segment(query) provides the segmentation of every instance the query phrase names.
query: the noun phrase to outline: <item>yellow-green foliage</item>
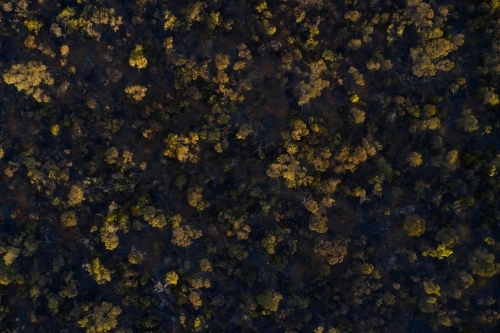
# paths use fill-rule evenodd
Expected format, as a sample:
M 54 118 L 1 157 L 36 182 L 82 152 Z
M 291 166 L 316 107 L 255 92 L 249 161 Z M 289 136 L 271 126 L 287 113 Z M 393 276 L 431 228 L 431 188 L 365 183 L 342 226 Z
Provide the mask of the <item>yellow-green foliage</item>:
M 486 244 L 490 245 L 494 245 L 495 244 L 495 240 L 490 236 L 486 236 L 482 238 L 484 239 L 483 240 Z
M 261 13 L 267 10 L 268 8 L 267 2 L 265 0 L 261 0 L 255 7 L 256 11 L 260 13 Z
M 276 236 L 271 234 L 267 234 L 261 241 L 262 246 L 265 248 L 267 253 L 270 254 L 274 254 L 275 252 L 275 248 L 274 248 L 276 244 Z
M 41 28 L 43 24 L 42 23 L 37 21 L 38 20 L 27 20 L 23 22 L 24 26 L 31 32 L 36 35 L 38 35 L 39 31 Z
M 164 21 L 165 19 L 164 25 L 164 29 L 167 30 L 172 30 L 176 26 L 177 20 L 176 16 L 170 11 L 168 10 L 166 10 L 164 16 Z
M 268 20 L 267 19 L 263 19 L 260 23 L 261 23 L 260 27 L 263 32 L 270 36 L 274 35 L 274 32 L 275 34 L 277 30 L 276 27 L 272 26 Z
M 209 14 L 208 21 L 209 27 L 213 29 L 214 28 L 221 25 L 222 23 L 222 18 L 220 12 L 213 12 Z
M 50 86 L 53 85 L 54 81 L 50 74 L 46 70 L 46 66 L 40 62 L 31 61 L 26 64 L 16 64 L 11 67 L 12 68 L 3 74 L 3 78 L 6 83 L 14 85 L 17 89 L 17 90 L 25 93 L 31 96 L 39 102 L 43 102 L 47 103 L 51 100 L 49 96 L 44 93 L 38 86 L 42 83 Z
M 114 250 L 119 244 L 119 237 L 114 233 L 101 232 L 101 239 L 107 250 Z
M 82 18 L 75 18 L 73 17 L 77 14 L 76 13 L 75 9 L 71 7 L 67 7 L 61 11 L 57 17 L 58 21 L 60 21 L 64 27 L 65 27 L 68 34 L 70 34 L 78 30 L 80 30 L 86 27 L 87 26 L 87 22 Z
M 273 312 L 277 311 L 280 302 L 283 298 L 282 295 L 276 292 L 270 290 L 266 292 L 257 296 L 256 300 L 259 305 L 264 309 L 263 313 L 265 314 L 269 314 Z
M 57 124 L 55 124 L 51 126 L 50 129 L 51 134 L 55 136 L 58 136 L 60 132 L 60 126 Z
M 140 68 L 138 69 L 145 68 L 147 65 L 147 60 L 143 53 L 143 46 L 141 45 L 136 45 L 129 58 L 129 62 L 130 66 Z
M 424 290 L 425 290 L 427 294 L 431 295 L 433 294 L 437 296 L 441 296 L 441 291 L 440 293 L 441 288 L 439 285 L 435 284 L 431 281 L 426 281 L 422 284 L 424 285 Z
M 166 226 L 167 224 L 167 220 L 165 216 L 157 211 L 153 206 L 145 206 L 142 211 L 144 220 L 153 227 L 158 228 L 162 228 Z
M 330 62 L 334 62 L 335 60 L 335 54 L 330 50 L 325 50 L 322 54 L 322 59 L 323 59 Z
M 111 271 L 107 270 L 101 263 L 99 259 L 100 258 L 94 258 L 91 263 L 85 264 L 83 266 L 95 280 L 98 284 L 103 284 L 107 282 L 111 281 Z
M 167 283 L 172 285 L 176 285 L 179 279 L 179 277 L 175 271 L 170 271 L 172 272 L 167 273 L 165 277 L 165 279 Z
M 453 252 L 452 250 L 447 248 L 444 244 L 439 244 L 435 249 L 431 249 L 423 252 L 422 255 L 425 256 L 429 256 L 440 259 L 444 259 L 444 258 L 449 256 L 454 253 Z

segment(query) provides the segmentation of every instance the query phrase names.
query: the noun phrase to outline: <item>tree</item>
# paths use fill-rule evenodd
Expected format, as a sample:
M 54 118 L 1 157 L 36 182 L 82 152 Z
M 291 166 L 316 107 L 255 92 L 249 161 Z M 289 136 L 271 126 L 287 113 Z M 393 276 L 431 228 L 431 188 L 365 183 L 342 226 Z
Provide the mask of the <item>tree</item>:
M 423 257 L 428 256 L 440 259 L 441 260 L 445 258 L 450 256 L 453 252 L 452 250 L 447 248 L 445 244 L 440 244 L 434 250 L 433 248 L 423 252 L 422 255 L 425 256 Z
M 147 66 L 147 62 L 148 62 L 143 53 L 143 46 L 141 45 L 136 45 L 129 58 L 129 62 L 130 66 L 140 68 L 138 69 L 144 68 Z
M 183 247 L 187 247 L 193 243 L 194 239 L 200 238 L 202 235 L 202 231 L 193 229 L 189 226 L 179 226 L 181 227 L 174 228 L 172 231 L 173 239 L 171 240 L 173 244 Z
M 197 22 L 201 22 L 203 19 L 203 11 L 207 6 L 207 4 L 203 2 L 199 1 L 198 1 L 189 5 L 182 10 L 182 12 L 184 15 L 185 19 L 187 23 L 187 29 L 189 30 L 194 23 Z
M 253 133 L 252 127 L 248 124 L 242 124 L 239 129 L 238 133 L 236 135 L 237 138 L 241 140 L 246 139 L 247 136 L 251 133 Z
M 97 333 L 106 332 L 110 331 L 115 328 L 118 324 L 117 316 L 121 314 L 122 310 L 117 306 L 113 306 L 113 304 L 108 302 L 102 302 L 100 306 L 95 306 L 92 313 L 86 316 L 82 319 L 77 322 L 81 328 L 85 328 L 85 333 Z
M 178 283 L 179 277 L 175 271 L 170 271 L 172 272 L 167 273 L 165 277 L 166 282 L 170 285 L 176 285 Z
M 45 94 L 39 86 L 42 83 L 50 86 L 53 85 L 54 81 L 50 74 L 47 71 L 47 67 L 40 62 L 35 61 L 31 61 L 26 64 L 16 64 L 11 67 L 11 69 L 3 74 L 3 78 L 6 83 L 14 85 L 17 89 L 17 90 L 25 93 L 33 97 L 37 101 L 46 103 L 51 100 L 49 96 Z
M 36 35 L 38 35 L 39 31 L 43 25 L 43 23 L 39 22 L 36 20 L 25 20 L 23 23 L 26 28 L 31 32 Z
M 352 10 L 347 12 L 346 13 L 344 17 L 349 20 L 353 22 L 357 22 L 361 16 L 361 13 L 360 15 L 359 11 Z
M 145 206 L 142 211 L 144 220 L 153 227 L 156 228 L 162 228 L 166 226 L 167 224 L 167 220 L 165 216 L 157 211 L 153 206 Z
M 230 63 L 230 59 L 229 55 L 225 54 L 220 54 L 220 53 L 216 55 L 215 62 L 216 66 L 219 71 L 223 71 L 224 70 L 228 67 Z
M 257 296 L 256 300 L 259 305 L 264 309 L 263 313 L 265 314 L 269 314 L 278 310 L 279 302 L 283 299 L 282 295 L 272 290 L 269 290 L 264 293 Z
M 106 249 L 109 250 L 114 250 L 119 244 L 119 237 L 114 233 L 110 233 L 103 231 L 101 231 L 101 239 L 104 244 Z
M 283 154 L 277 157 L 277 163 L 270 164 L 266 172 L 269 177 L 274 178 L 280 177 L 284 178 L 286 183 L 287 187 L 292 188 L 298 186 L 305 186 L 312 182 L 312 177 L 306 175 L 306 170 L 304 167 L 300 167 L 300 162 L 295 159 L 291 156 L 287 154 Z
M 415 152 L 411 152 L 408 156 L 406 160 L 406 161 L 410 167 L 416 167 L 422 164 L 422 155 L 419 153 Z
M 105 152 L 105 159 L 106 163 L 110 164 L 114 164 L 118 161 L 119 153 L 118 149 L 114 147 L 109 147 Z
M 196 163 L 199 159 L 198 154 L 200 150 L 198 144 L 199 136 L 195 133 L 190 133 L 188 137 L 184 136 L 180 136 L 175 134 L 169 134 L 165 141 L 167 146 L 164 151 L 164 155 L 173 158 L 177 158 L 181 162 L 189 162 Z
M 351 107 L 350 112 L 353 117 L 354 121 L 356 124 L 360 124 L 364 122 L 365 118 L 365 112 L 356 108 L 352 108 Z
M 424 219 L 418 215 L 409 215 L 405 217 L 404 224 L 404 228 L 410 237 L 411 236 L 417 237 L 421 235 L 425 232 L 425 224 L 426 224 Z
M 322 234 L 327 232 L 328 228 L 326 224 L 328 220 L 327 217 L 318 214 L 316 215 L 311 215 L 309 223 L 309 229 L 318 233 Z
M 449 228 L 442 228 L 436 235 L 435 239 L 440 242 L 444 245 L 448 247 L 452 247 L 455 245 L 459 244 L 460 240 L 460 239 L 455 229 Z
M 3 258 L 4 262 L 7 266 L 11 265 L 21 252 L 22 251 L 18 248 L 9 246 L 8 247 L 0 246 L 0 254 L 4 254 Z
M 207 202 L 203 201 L 203 197 L 202 193 L 203 189 L 200 187 L 194 187 L 188 189 L 187 198 L 189 205 L 196 208 L 199 212 L 210 206 L 211 205 Z
M 428 27 L 432 26 L 432 22 L 430 19 L 434 18 L 434 13 L 431 7 L 428 3 L 424 2 L 421 0 L 408 0 L 407 3 L 407 7 L 404 12 L 409 18 L 415 26 L 420 27 Z
M 129 95 L 136 101 L 140 101 L 145 97 L 147 89 L 146 87 L 138 85 L 134 85 L 132 86 L 128 86 L 125 88 L 125 92 Z
M 176 27 L 177 23 L 177 19 L 176 17 L 171 11 L 167 10 L 166 9 L 164 16 L 164 30 L 172 30 Z
M 422 45 L 410 49 L 410 54 L 414 62 L 414 64 L 412 68 L 413 74 L 419 77 L 426 76 L 435 76 L 438 70 L 445 71 L 449 71 L 454 68 L 454 63 L 447 59 L 444 59 L 449 53 L 455 50 L 464 43 L 463 35 L 459 34 L 454 36 L 449 40 L 444 38 L 428 39 L 427 38 L 423 40 Z
M 195 290 L 191 290 L 188 296 L 188 299 L 195 309 L 197 309 L 202 305 L 201 294 L 199 291 Z
M 128 258 L 129 263 L 134 264 L 132 265 L 137 265 L 141 264 L 144 258 L 145 254 L 136 249 L 135 246 L 132 246 L 131 252 L 129 253 Z
M 353 78 L 355 82 L 359 85 L 364 86 L 365 84 L 363 74 L 359 73 L 359 71 L 354 67 L 350 67 L 348 71 L 348 72 Z
M 473 254 L 469 259 L 469 267 L 472 269 L 472 273 L 478 275 L 482 277 L 492 277 L 500 272 L 500 264 L 494 262 L 495 258 L 494 254 L 490 253 L 485 249 L 476 249 Z
M 347 248 L 345 243 L 337 239 L 331 241 L 327 241 L 320 239 L 315 242 L 316 243 L 313 249 L 314 253 L 318 254 L 326 260 L 328 264 L 332 266 L 337 264 L 342 263 L 344 258 L 347 253 Z
M 60 218 L 61 220 L 62 225 L 65 227 L 69 227 L 76 226 L 77 224 L 77 220 L 76 215 L 74 211 L 68 211 L 70 212 L 66 212 L 62 213 Z
M 479 129 L 478 122 L 477 118 L 472 115 L 472 113 L 471 109 L 466 109 L 462 111 L 461 117 L 457 118 L 455 122 L 458 128 L 463 130 L 465 132 L 471 132 L 475 131 Z
M 262 246 L 265 248 L 267 253 L 270 254 L 274 254 L 275 252 L 275 247 L 277 239 L 276 236 L 270 233 L 267 233 L 266 235 L 261 241 Z
M 328 69 L 327 68 L 324 62 L 321 59 L 316 62 L 309 64 L 310 70 L 309 78 L 309 82 L 302 81 L 297 85 L 295 90 L 299 96 L 298 104 L 301 105 L 307 104 L 310 100 L 319 96 L 320 96 L 322 90 L 330 86 L 330 82 L 326 80 L 321 79 L 321 74 Z
M 100 258 L 94 258 L 91 263 L 84 264 L 83 266 L 95 280 L 98 284 L 104 284 L 107 282 L 111 281 L 111 271 L 105 268 L 101 263 L 99 259 Z
M 499 104 L 500 102 L 499 98 L 497 94 L 491 91 L 488 91 L 485 95 L 483 99 L 483 103 L 486 104 L 488 104 L 494 106 Z
M 68 195 L 68 205 L 71 206 L 77 205 L 84 201 L 85 199 L 84 195 L 84 191 L 82 187 L 76 184 L 72 185 L 70 191 Z

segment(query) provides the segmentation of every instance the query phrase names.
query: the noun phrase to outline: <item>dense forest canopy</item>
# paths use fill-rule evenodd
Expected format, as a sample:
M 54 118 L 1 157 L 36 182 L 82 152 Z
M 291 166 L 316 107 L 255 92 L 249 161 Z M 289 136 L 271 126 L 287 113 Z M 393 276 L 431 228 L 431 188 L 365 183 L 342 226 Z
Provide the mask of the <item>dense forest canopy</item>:
M 500 321 L 500 141 L 500 0 L 450 0 L 138 0 L 132 1 L 100 0 L 2 0 L 0 4 L 0 332 L 316 332 L 496 332 Z

